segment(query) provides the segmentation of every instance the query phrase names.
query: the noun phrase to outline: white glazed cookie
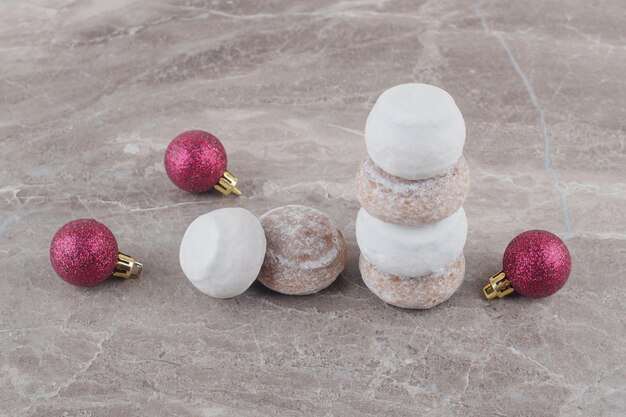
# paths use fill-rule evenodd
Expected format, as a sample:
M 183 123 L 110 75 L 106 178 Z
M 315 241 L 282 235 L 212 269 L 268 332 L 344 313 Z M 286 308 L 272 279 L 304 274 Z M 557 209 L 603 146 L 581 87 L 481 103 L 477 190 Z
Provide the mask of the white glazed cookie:
M 383 92 L 374 105 L 367 119 L 365 130 L 367 150 L 374 163 L 389 174 L 411 180 L 428 178 L 440 174 L 456 162 L 462 154 L 466 133 L 464 119 L 453 98 L 445 91 L 437 87 L 426 84 L 413 83 L 395 86 Z
M 317 292 L 329 286 L 344 269 L 347 257 L 346 243 L 343 236 L 331 219 L 318 210 L 306 206 L 293 205 L 273 209 L 260 217 L 267 239 L 267 248 L 264 262 L 258 280 L 270 289 L 284 294 L 303 295 Z
M 230 298 L 241 294 L 246 291 L 255 280 L 262 265 L 266 250 L 266 241 L 264 232 L 260 222 L 251 212 L 241 208 L 224 208 L 200 216 L 193 221 L 186 230 L 181 243 L 179 256 L 182 270 L 193 285 L 203 293 L 216 298 Z
M 407 180 L 387 173 L 375 165 L 371 159 L 367 158 L 361 165 L 356 178 L 356 194 L 361 205 L 372 215 L 385 222 L 409 225 L 417 225 L 437 222 L 451 215 L 461 207 L 469 190 L 469 172 L 466 160 L 462 155 L 456 163 L 441 174 L 434 177 L 422 180 Z
M 356 221 L 356 239 L 362 253 L 383 272 L 400 276 L 415 277 L 424 275 L 441 270 L 461 253 L 465 243 L 467 234 L 467 219 L 462 207 L 450 216 L 436 223 L 417 226 L 409 226 L 383 222 L 369 214 L 365 209 L 361 208 Z
M 441 271 L 414 278 L 402 277 L 382 272 L 362 255 L 360 256 L 359 267 L 363 281 L 371 291 L 388 304 L 407 309 L 426 309 L 434 307 L 450 298 L 460 286 L 464 278 L 465 270 L 465 259 L 462 252 L 453 262 L 445 266 Z

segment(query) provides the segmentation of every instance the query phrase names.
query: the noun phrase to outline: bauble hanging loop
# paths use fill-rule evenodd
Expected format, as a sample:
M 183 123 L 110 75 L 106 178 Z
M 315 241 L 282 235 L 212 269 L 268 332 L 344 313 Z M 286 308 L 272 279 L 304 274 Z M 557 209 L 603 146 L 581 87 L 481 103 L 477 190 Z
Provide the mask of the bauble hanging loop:
M 119 252 L 117 242 L 112 232 L 104 225 L 92 219 L 79 219 L 67 223 L 58 230 L 52 240 L 50 248 L 50 258 L 53 269 L 62 279 L 74 285 L 81 286 L 95 286 L 112 275 L 123 278 L 134 278 L 139 277 L 143 269 L 143 265 L 129 256 Z
M 571 256 L 564 242 L 557 236 L 549 232 L 541 230 L 529 230 L 515 237 L 506 248 L 503 258 L 503 270 L 489 279 L 489 283 L 483 287 L 483 293 L 487 299 L 502 298 L 514 292 L 528 297 L 537 298 L 547 297 L 555 293 L 565 285 L 571 270 Z
M 183 190 L 194 193 L 202 193 L 214 188 L 225 195 L 231 194 L 241 195 L 241 191 L 237 188 L 238 178 L 227 170 L 227 155 L 222 143 L 213 135 L 205 131 L 197 130 L 190 130 L 182 133 L 173 139 L 166 150 L 164 162 L 167 175 L 174 184 Z

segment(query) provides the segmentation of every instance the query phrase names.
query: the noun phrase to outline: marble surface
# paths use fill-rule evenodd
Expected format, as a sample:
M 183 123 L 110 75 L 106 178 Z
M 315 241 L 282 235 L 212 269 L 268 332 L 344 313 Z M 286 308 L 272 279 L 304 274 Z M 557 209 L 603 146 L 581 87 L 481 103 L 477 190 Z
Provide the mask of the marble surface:
M 0 410 L 1 416 L 551 416 L 621 416 L 625 407 L 625 309 L 622 285 L 626 271 L 626 30 L 622 0 L 572 1 L 297 0 L 37 1 L 6 0 L 0 3 Z M 451 300 L 429 311 L 406 311 L 385 305 L 365 287 L 358 273 L 354 226 L 357 210 L 354 177 L 365 150 L 362 133 L 367 115 L 378 94 L 393 85 L 414 80 L 439 85 L 454 95 L 469 128 L 465 150 L 473 186 L 465 205 L 470 223 L 466 280 Z M 220 207 L 244 206 L 259 215 L 274 207 L 293 203 L 310 205 L 329 214 L 345 233 L 349 248 L 348 268 L 336 283 L 320 294 L 304 297 L 282 296 L 257 285 L 231 301 L 211 299 L 193 288 L 178 266 L 178 246 L 187 225 L 198 215 Z M 564 238 L 572 253 L 573 271 L 566 288 L 544 300 L 517 298 L 487 302 L 480 293 L 484 280 L 499 270 L 502 251 L 512 237 L 529 228 L 549 229 Z M 58 279 L 49 265 L 48 246 L 55 231 L 68 220 L 93 217 L 111 227 L 123 249 L 146 264 L 142 279 L 123 282 L 110 280 L 92 290 L 73 287 Z M 229 152 L 231 169 L 241 178 L 242 198 L 187 194 L 174 187 L 165 176 L 162 160 L 167 143 L 182 130 L 204 128 L 221 138 Z

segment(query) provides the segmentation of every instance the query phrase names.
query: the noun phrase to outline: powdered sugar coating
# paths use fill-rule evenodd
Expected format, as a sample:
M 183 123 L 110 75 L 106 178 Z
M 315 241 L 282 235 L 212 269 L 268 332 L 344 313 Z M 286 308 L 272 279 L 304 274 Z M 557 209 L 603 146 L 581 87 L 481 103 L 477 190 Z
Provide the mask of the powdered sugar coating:
M 256 279 L 261 268 L 266 250 L 266 239 L 260 222 L 254 214 L 243 208 L 233 207 L 219 209 L 197 217 L 188 227 L 181 242 L 179 254 L 180 265 L 185 275 L 198 290 L 214 298 L 231 298 L 244 293 Z
M 466 135 L 466 129 L 463 117 L 454 100 L 446 91 L 432 85 L 416 83 L 408 83 L 395 86 L 383 92 L 374 105 L 367 119 L 365 129 L 365 138 L 368 154 L 377 165 L 390 174 L 412 180 L 429 178 L 443 172 L 457 161 L 462 153 Z
M 284 294 L 303 295 L 317 292 L 329 286 L 344 269 L 347 257 L 346 243 L 342 234 L 330 218 L 318 210 L 308 207 L 296 205 L 291 205 L 274 209 L 266 213 L 260 218 L 267 240 L 267 248 L 264 262 L 258 280 L 270 289 Z
M 461 285 L 465 275 L 465 259 L 462 252 L 456 259 L 441 271 L 414 278 L 402 277 L 382 272 L 361 254 L 359 261 L 359 268 L 364 282 L 370 290 L 387 303 L 398 307 L 410 309 L 429 309 L 449 299 Z
M 462 155 L 456 163 L 441 174 L 431 178 L 420 180 L 409 180 L 389 174 L 380 168 L 368 157 L 361 165 L 356 178 L 356 191 L 359 202 L 370 214 L 385 222 L 409 225 L 415 225 L 437 222 L 451 215 L 461 207 L 469 190 L 470 181 L 468 165 L 465 159 Z
M 463 208 L 446 218 L 436 223 L 413 226 L 402 225 L 384 222 L 368 213 L 365 209 L 361 208 L 356 221 L 356 239 L 361 252 L 382 271 L 395 275 L 412 277 L 421 276 L 442 270 L 447 265 L 455 259 L 463 250 L 467 235 L 467 219 Z

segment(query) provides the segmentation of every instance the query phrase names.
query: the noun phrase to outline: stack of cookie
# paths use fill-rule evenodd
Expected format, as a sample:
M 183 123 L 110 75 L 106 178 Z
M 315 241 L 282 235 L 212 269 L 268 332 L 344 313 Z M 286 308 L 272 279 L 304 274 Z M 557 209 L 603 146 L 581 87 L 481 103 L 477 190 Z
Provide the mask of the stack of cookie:
M 388 303 L 402 308 L 428 309 L 448 299 L 461 285 L 465 271 L 465 260 L 463 250 L 467 235 L 467 220 L 462 205 L 469 190 L 469 175 L 467 163 L 462 154 L 465 138 L 465 122 L 452 97 L 442 89 L 427 84 L 402 84 L 385 91 L 378 99 L 368 117 L 365 132 L 366 143 L 369 156 L 361 165 L 357 175 L 356 188 L 361 207 L 356 223 L 356 234 L 361 253 L 359 265 L 363 281 L 375 294 Z

